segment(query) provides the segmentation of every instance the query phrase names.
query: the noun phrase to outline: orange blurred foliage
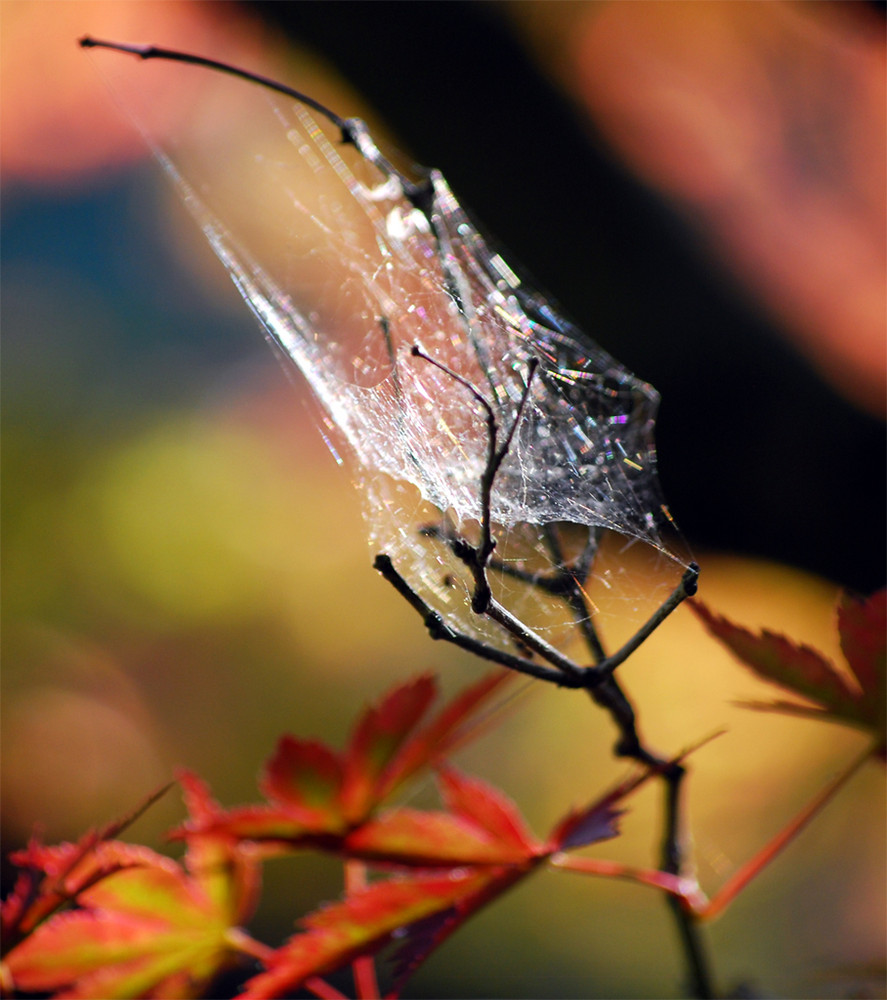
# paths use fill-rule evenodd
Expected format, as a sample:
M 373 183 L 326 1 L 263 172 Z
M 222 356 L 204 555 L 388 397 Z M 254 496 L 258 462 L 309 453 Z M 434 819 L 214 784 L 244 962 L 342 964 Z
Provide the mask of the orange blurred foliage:
M 76 42 L 84 33 L 211 52 L 221 49 L 245 62 L 261 53 L 262 25 L 243 16 L 237 5 L 207 5 L 178 0 L 125 3 L 84 0 L 62 3 L 32 3 L 27 0 L 6 0 L 2 6 L 2 33 L 0 37 L 0 88 L 3 108 L 0 167 L 6 180 L 19 178 L 33 184 L 64 186 L 85 182 L 94 172 L 120 166 L 148 156 L 145 142 L 109 101 L 96 100 L 96 72 Z M 144 82 L 155 91 L 144 95 L 169 115 L 169 128 L 175 128 L 179 115 L 188 113 L 187 106 L 171 98 L 160 76 Z
M 632 170 L 670 199 L 729 269 L 780 323 L 821 373 L 852 401 L 878 415 L 883 414 L 887 389 L 887 268 L 885 219 L 887 94 L 883 21 L 864 5 L 852 3 L 639 2 L 521 5 L 509 7 L 565 86 L 580 100 L 605 138 Z

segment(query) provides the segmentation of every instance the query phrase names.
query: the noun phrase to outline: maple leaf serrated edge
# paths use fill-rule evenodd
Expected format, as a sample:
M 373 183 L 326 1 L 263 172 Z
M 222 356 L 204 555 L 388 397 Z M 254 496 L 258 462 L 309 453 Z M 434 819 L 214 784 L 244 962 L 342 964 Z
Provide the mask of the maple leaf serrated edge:
M 798 703 L 782 700 L 771 702 L 741 702 L 742 706 L 763 711 L 773 711 L 837 722 L 874 732 L 880 738 L 871 753 L 883 756 L 885 724 L 884 685 L 886 635 L 883 626 L 887 591 L 881 590 L 867 599 L 852 598 L 843 593 L 838 603 L 838 627 L 849 669 L 846 675 L 829 659 L 813 648 L 766 629 L 756 633 L 713 611 L 696 597 L 687 602 L 710 634 L 730 650 L 737 659 L 758 677 L 804 698 L 807 703 Z M 872 627 L 862 635 L 868 645 L 866 658 L 854 656 L 855 664 L 848 655 L 850 628 L 861 617 L 871 619 Z

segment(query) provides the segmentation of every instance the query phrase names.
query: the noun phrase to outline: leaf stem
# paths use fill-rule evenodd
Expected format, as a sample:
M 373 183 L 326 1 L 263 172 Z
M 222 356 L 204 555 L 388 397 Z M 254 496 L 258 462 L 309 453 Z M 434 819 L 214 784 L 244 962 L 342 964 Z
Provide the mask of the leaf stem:
M 352 961 L 352 971 L 354 979 L 356 997 L 360 1000 L 379 1000 L 380 994 L 374 958 L 372 955 L 364 955 Z M 346 897 L 365 891 L 368 886 L 367 867 L 364 862 L 353 860 L 346 860 L 344 868 Z
M 683 901 L 692 908 L 703 907 L 707 904 L 707 900 L 702 894 L 695 880 L 654 869 L 637 868 L 609 860 L 579 857 L 574 857 L 560 851 L 549 858 L 549 865 L 558 870 L 601 877 L 620 878 L 635 882 L 667 893 Z
M 831 782 L 782 830 L 760 851 L 740 868 L 726 881 L 697 915 L 701 920 L 710 920 L 719 915 L 747 884 L 765 868 L 804 828 L 827 804 L 872 755 L 878 745 L 873 743 Z
M 242 927 L 229 927 L 224 934 L 224 938 L 227 945 L 234 950 L 254 958 L 267 967 L 272 962 L 276 950 L 253 938 Z
M 313 976 L 304 980 L 302 986 L 307 990 L 323 1000 L 348 1000 L 348 997 L 321 977 Z

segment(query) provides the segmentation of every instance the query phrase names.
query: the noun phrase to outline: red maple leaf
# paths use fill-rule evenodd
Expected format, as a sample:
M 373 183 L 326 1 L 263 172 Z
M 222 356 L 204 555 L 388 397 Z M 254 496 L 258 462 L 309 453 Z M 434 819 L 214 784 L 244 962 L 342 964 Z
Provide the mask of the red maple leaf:
M 253 1000 L 283 996 L 312 979 L 379 951 L 396 939 L 399 943 L 395 960 L 395 983 L 388 996 L 397 996 L 408 979 L 434 950 L 476 913 L 561 851 L 618 835 L 619 802 L 639 788 L 652 772 L 644 772 L 630 779 L 580 811 L 570 813 L 543 842 L 532 835 L 511 799 L 486 783 L 447 767 L 438 773 L 445 811 L 394 810 L 353 831 L 344 848 L 350 856 L 372 857 L 377 863 L 411 865 L 421 869 L 360 888 L 341 902 L 325 906 L 301 920 L 301 930 L 266 960 L 266 970 L 248 982 L 241 998 Z M 630 871 L 618 865 L 615 874 L 634 878 Z
M 884 756 L 887 723 L 887 588 L 865 599 L 843 594 L 838 605 L 838 627 L 842 648 L 850 671 L 840 670 L 831 660 L 812 648 L 765 629 L 756 634 L 711 611 L 697 599 L 691 599 L 690 605 L 709 631 L 758 676 L 804 698 L 805 702 L 782 700 L 747 703 L 747 707 L 836 721 L 872 732 L 877 738 L 872 752 Z
M 362 856 L 348 841 L 349 833 L 362 827 L 390 794 L 418 771 L 434 763 L 466 739 L 466 728 L 470 717 L 513 677 L 507 671 L 498 671 L 465 690 L 430 721 L 424 721 L 437 692 L 435 680 L 427 675 L 398 686 L 359 718 L 345 751 L 339 752 L 320 743 L 288 735 L 281 738 L 265 768 L 259 784 L 267 803 L 242 807 L 192 820 L 172 835 L 185 839 L 194 833 L 216 833 L 264 844 L 267 853 L 303 845 L 344 850 L 354 856 Z
M 14 859 L 55 879 L 73 908 L 52 914 L 10 950 L 4 962 L 3 981 L 21 992 L 53 991 L 57 997 L 76 998 L 112 997 L 200 996 L 219 970 L 244 951 L 264 955 L 267 949 L 250 940 L 238 926 L 252 913 L 257 875 L 257 865 L 239 845 L 218 837 L 196 836 L 190 839 L 183 866 L 148 849 L 114 841 L 103 841 L 86 857 L 78 844 L 48 848 L 32 845 Z M 218 810 L 201 782 L 190 774 L 180 776 L 192 816 L 210 815 Z
M 96 881 L 118 870 L 147 863 L 141 848 L 112 843 L 115 838 L 170 788 L 167 784 L 146 797 L 135 810 L 98 830 L 90 830 L 75 844 L 45 846 L 34 836 L 25 849 L 11 853 L 9 859 L 19 870 L 13 890 L 0 904 L 0 924 L 4 953 L 55 911 L 69 903 L 78 893 Z

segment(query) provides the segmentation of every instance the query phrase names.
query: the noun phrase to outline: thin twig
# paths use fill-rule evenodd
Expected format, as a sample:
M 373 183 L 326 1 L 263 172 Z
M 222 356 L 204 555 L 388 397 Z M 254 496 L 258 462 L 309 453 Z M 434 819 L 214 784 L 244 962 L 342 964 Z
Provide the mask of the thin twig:
M 464 377 L 415 346 L 412 352 L 446 373 L 467 390 L 484 410 L 487 427 L 487 457 L 480 479 L 480 539 L 475 546 L 456 533 L 449 534 L 440 529 L 425 530 L 426 534 L 444 538 L 475 578 L 471 606 L 473 613 L 487 616 L 556 669 L 545 668 L 531 660 L 506 653 L 451 628 L 398 574 L 386 555 L 377 556 L 375 566 L 422 616 L 430 635 L 527 674 L 565 686 L 585 688 L 596 703 L 607 710 L 620 732 L 614 752 L 658 769 L 665 784 L 666 802 L 663 819 L 662 871 L 679 879 L 684 865 L 681 823 L 681 794 L 686 769 L 676 762 L 669 762 L 647 748 L 638 734 L 635 710 L 616 679 L 615 671 L 685 599 L 696 592 L 699 569 L 694 562 L 686 569 L 678 586 L 624 645 L 608 657 L 591 621 L 584 587 L 597 551 L 597 533 L 591 528 L 588 543 L 574 571 L 566 566 L 559 540 L 550 526 L 542 533 L 555 569 L 553 574 L 534 576 L 491 560 L 497 542 L 492 533 L 492 493 L 497 475 L 509 449 L 528 395 L 535 366 L 531 368 L 522 399 L 503 443 L 498 445 L 499 427 L 493 405 Z M 583 668 L 556 650 L 493 598 L 487 574 L 489 568 L 511 576 L 565 600 L 593 655 L 594 665 Z M 696 916 L 682 899 L 667 891 L 666 900 L 676 922 L 695 998 L 706 1000 L 714 995 L 707 959 Z
M 690 912 L 684 900 L 668 894 L 666 901 L 675 921 L 687 964 L 692 994 L 698 1000 L 708 1000 L 715 996 L 707 954 L 700 930 L 698 918 Z M 687 770 L 681 765 L 676 763 L 663 773 L 666 792 L 666 803 L 664 813 L 664 834 L 662 846 L 662 870 L 679 877 L 685 865 L 684 850 L 684 837 L 681 822 L 684 811 L 681 800 Z
M 531 660 L 508 653 L 454 629 L 412 589 L 394 567 L 388 554 L 378 554 L 373 562 L 374 567 L 408 602 L 420 615 L 432 639 L 449 642 L 478 656 L 532 677 L 564 687 L 576 688 L 583 686 L 583 677 L 566 673 L 540 665 Z
M 582 633 L 595 664 L 599 664 L 605 657 L 604 648 L 593 621 L 585 588 L 597 554 L 601 529 L 589 526 L 587 542 L 579 558 L 572 567 L 565 562 L 556 528 L 549 524 L 542 527 L 542 535 L 557 571 L 551 579 L 551 592 L 563 598 L 572 611 L 576 622 Z
M 157 59 L 208 68 L 255 84 L 293 99 L 323 116 L 339 130 L 342 142 L 355 146 L 362 157 L 370 162 L 387 176 L 396 178 L 408 200 L 421 210 L 429 198 L 430 184 L 427 178 L 417 183 L 412 181 L 383 156 L 367 134 L 365 124 L 357 118 L 343 118 L 321 103 L 297 90 L 263 75 L 209 58 L 152 45 L 139 45 L 123 44 L 84 36 L 78 40 L 81 48 L 101 48 L 131 55 L 143 60 Z
M 693 561 L 685 571 L 679 584 L 668 597 L 650 617 L 621 648 L 598 665 L 596 669 L 600 672 L 610 674 L 643 644 L 646 640 L 685 599 L 696 594 L 699 571 L 698 565 Z

